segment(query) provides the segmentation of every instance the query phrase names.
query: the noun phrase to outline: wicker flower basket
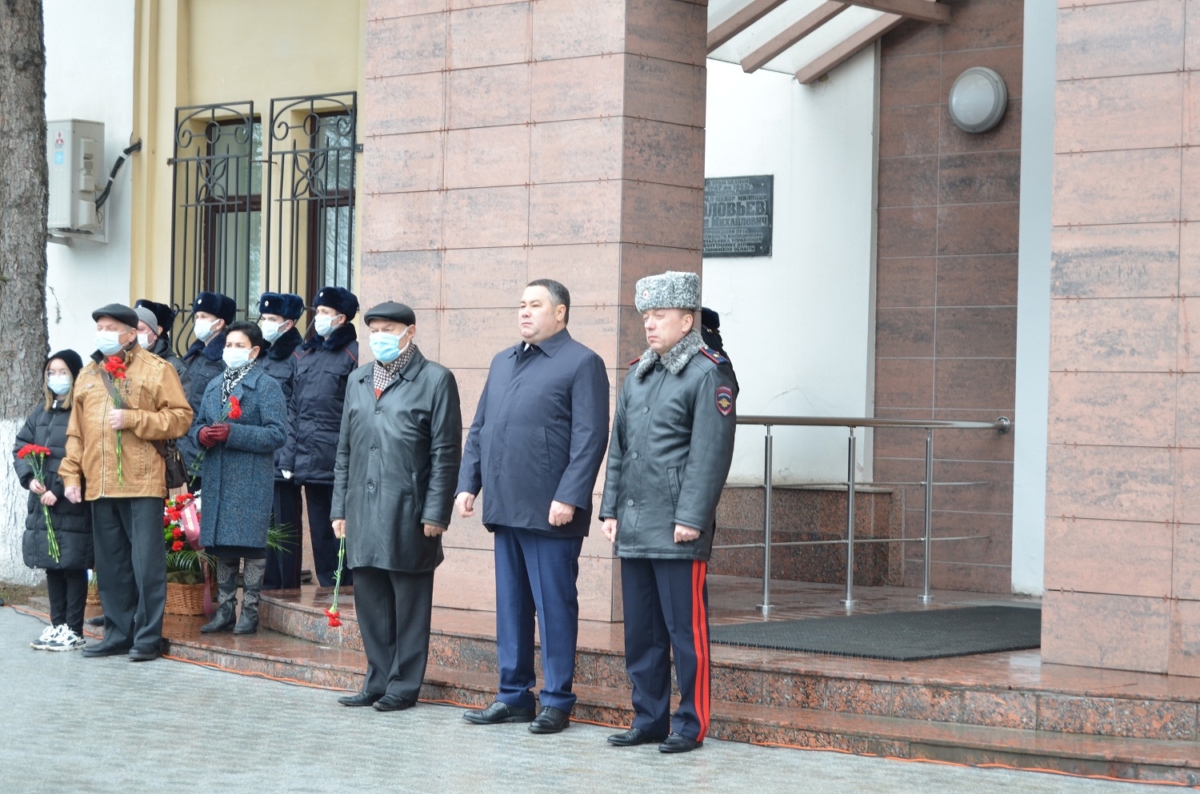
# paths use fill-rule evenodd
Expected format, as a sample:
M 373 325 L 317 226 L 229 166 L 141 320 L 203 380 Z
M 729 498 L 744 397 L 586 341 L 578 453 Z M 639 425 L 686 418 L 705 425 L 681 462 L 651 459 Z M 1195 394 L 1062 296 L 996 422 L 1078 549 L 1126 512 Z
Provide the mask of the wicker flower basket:
M 165 612 L 172 615 L 191 616 L 197 616 L 204 615 L 204 598 L 205 584 L 190 585 L 168 582 Z

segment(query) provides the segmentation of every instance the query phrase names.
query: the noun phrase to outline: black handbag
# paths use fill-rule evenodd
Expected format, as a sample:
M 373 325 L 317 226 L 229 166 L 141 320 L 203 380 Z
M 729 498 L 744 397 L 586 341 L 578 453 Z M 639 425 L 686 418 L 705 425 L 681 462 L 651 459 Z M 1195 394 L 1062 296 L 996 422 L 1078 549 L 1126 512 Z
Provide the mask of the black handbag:
M 164 460 L 166 487 L 171 490 L 184 486 L 188 481 L 188 469 L 174 438 L 163 441 L 150 441 Z M 102 371 L 101 375 L 108 393 L 117 405 L 122 402 L 116 390 L 111 374 L 106 371 Z

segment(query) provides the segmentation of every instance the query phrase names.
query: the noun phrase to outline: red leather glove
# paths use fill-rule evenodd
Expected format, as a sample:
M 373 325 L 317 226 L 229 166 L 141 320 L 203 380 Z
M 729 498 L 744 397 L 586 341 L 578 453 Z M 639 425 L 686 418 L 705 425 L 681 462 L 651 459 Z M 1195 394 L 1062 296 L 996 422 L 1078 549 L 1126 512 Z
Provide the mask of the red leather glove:
M 217 442 L 212 435 L 213 428 L 210 426 L 203 426 L 198 433 L 198 440 L 201 445 L 206 448 L 211 448 L 215 446 Z
M 230 426 L 225 423 L 209 425 L 212 432 L 211 436 L 217 443 L 225 443 L 228 439 L 230 431 Z

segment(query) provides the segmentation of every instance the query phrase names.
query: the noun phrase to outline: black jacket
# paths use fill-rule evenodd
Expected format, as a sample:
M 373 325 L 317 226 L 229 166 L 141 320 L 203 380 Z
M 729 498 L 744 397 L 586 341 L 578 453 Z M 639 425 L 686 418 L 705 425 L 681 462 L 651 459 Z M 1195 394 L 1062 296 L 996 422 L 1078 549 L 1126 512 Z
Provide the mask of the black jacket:
M 208 343 L 198 341 L 193 344 L 183 359 L 187 369 L 188 381 L 184 383 L 184 391 L 194 416 L 198 414 L 208 383 L 226 369 L 222 355 L 225 347 L 225 334 L 222 333 L 210 339 Z M 177 440 L 177 445 L 187 465 L 189 472 L 196 471 L 196 460 L 202 448 L 189 436 L 185 435 Z
M 296 328 L 291 328 L 267 348 L 266 355 L 260 360 L 264 373 L 275 379 L 282 389 L 285 403 L 289 404 L 294 386 L 296 365 L 300 356 L 299 348 L 304 341 Z M 275 481 L 285 481 L 281 473 L 282 469 L 281 462 L 283 454 L 283 448 L 275 452 Z M 289 416 L 286 425 L 290 429 L 293 423 Z
M 448 369 L 426 360 L 418 349 L 398 376 L 377 399 L 373 381 L 374 363 L 362 366 L 350 376 L 344 404 L 336 462 L 331 518 L 345 518 L 348 568 L 371 567 L 410 573 L 431 572 L 443 560 L 441 537 L 425 537 L 423 525 L 449 526 L 455 495 L 455 483 L 461 456 L 462 420 L 456 379 Z
M 483 522 L 490 530 L 498 526 L 528 529 L 557 536 L 587 536 L 591 522 L 593 493 L 608 436 L 609 382 L 602 358 L 576 340 L 565 329 L 527 352 L 522 342 L 495 355 L 469 434 L 458 479 L 457 492 L 483 493 Z M 552 500 L 577 507 L 572 521 L 562 527 L 551 526 L 548 519 Z
M 287 442 L 278 460 L 279 468 L 294 472 L 294 482 L 332 485 L 334 481 L 334 467 L 347 379 L 358 366 L 358 346 L 354 325 L 348 322 L 325 338 L 315 335 L 302 346 L 297 360 L 289 411 L 291 423 Z
M 177 373 L 185 394 L 188 393 L 190 380 L 187 366 L 181 358 L 175 353 L 168 335 L 164 334 L 158 338 L 150 352 L 170 363 Z
M 54 407 L 49 411 L 39 405 L 29 416 L 17 436 L 13 451 L 14 466 L 22 487 L 27 489 L 35 477 L 31 458 L 18 459 L 15 454 L 28 443 L 44 446 L 52 451 L 43 464 L 46 486 L 59 500 L 50 510 L 51 520 L 59 546 L 60 558 L 57 563 L 49 556 L 47 531 L 40 497 L 29 492 L 26 526 L 22 541 L 24 563 L 29 567 L 59 570 L 77 570 L 95 567 L 89 504 L 85 503 L 73 504 L 65 498 L 63 481 L 56 473 L 65 454 L 70 411 Z
M 600 518 L 617 518 L 616 553 L 622 558 L 664 558 L 708 560 L 713 543 L 716 508 L 731 465 L 736 424 L 736 389 L 729 364 L 722 356 L 703 346 L 697 332 L 682 340 L 663 360 L 649 353 L 636 363 L 624 381 L 614 418 Z M 674 526 L 678 524 L 701 531 L 700 537 L 692 542 L 674 543 Z

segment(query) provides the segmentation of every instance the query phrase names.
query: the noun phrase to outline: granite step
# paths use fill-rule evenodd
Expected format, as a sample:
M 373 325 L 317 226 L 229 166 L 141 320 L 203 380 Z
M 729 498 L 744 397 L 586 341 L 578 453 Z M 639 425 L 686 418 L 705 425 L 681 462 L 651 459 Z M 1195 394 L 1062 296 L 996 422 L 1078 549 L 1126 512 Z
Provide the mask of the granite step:
M 1161 682 L 1152 677 L 1142 695 L 1128 689 L 1126 680 L 1103 673 L 1076 682 L 1025 676 L 1013 681 L 993 677 L 994 668 L 984 667 L 975 675 L 963 675 L 955 660 L 936 660 L 917 667 L 878 661 L 712 646 L 712 690 L 714 702 L 761 707 L 777 707 L 1044 732 L 1190 742 L 1200 757 L 1200 680 Z M 432 664 L 445 668 L 498 676 L 492 613 L 436 609 L 430 651 Z M 265 627 L 331 647 L 362 650 L 351 599 L 343 606 L 342 627 L 331 629 L 321 607 L 286 597 L 264 596 L 262 614 Z M 619 626 L 581 624 L 576 671 L 576 687 L 629 690 Z M 1019 663 L 1026 657 L 1009 656 L 1010 662 Z
M 836 750 L 905 759 L 945 761 L 973 765 L 989 764 L 1132 780 L 1155 781 L 1200 785 L 1200 754 L 1193 742 L 1093 736 L 959 724 L 813 709 L 718 701 L 713 702 L 712 738 L 800 748 Z M 178 630 L 167 651 L 173 657 L 237 672 L 340 690 L 360 689 L 366 660 L 360 652 L 327 646 L 265 630 L 250 638 L 225 634 L 181 637 Z M 484 706 L 494 698 L 495 674 L 430 664 L 421 696 L 424 701 L 470 707 Z M 617 727 L 627 726 L 632 718 L 628 687 L 576 686 L 579 699 L 573 715 L 577 720 Z

